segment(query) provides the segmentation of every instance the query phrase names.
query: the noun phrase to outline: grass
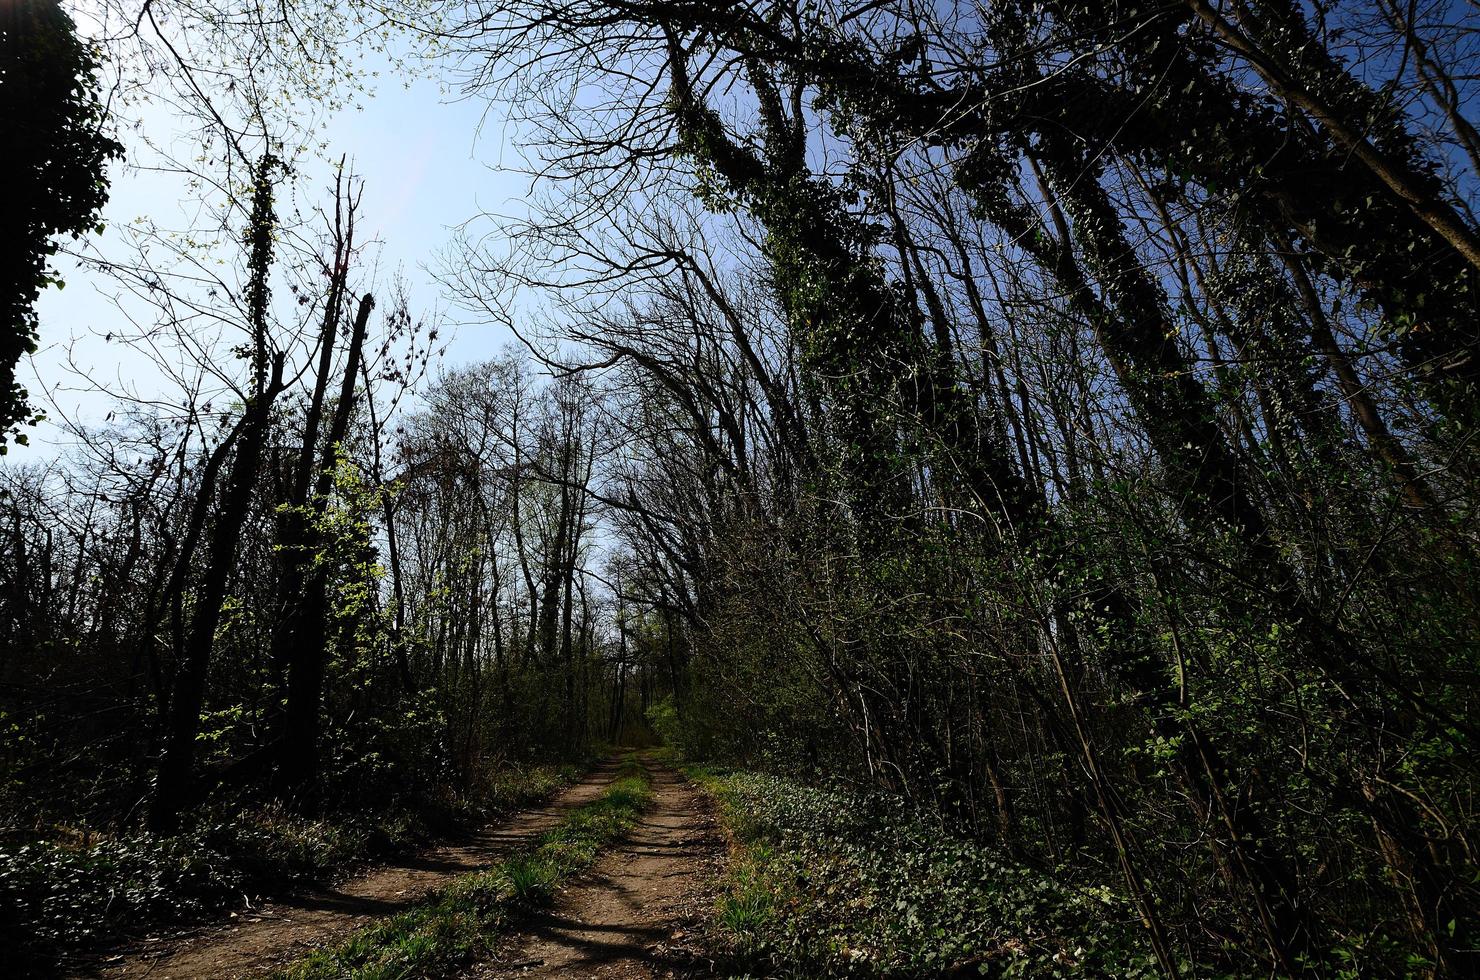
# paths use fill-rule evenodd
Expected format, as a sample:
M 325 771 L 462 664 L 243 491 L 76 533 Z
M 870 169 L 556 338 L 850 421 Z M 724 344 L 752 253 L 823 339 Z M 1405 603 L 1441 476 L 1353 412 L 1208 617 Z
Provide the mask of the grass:
M 955 835 L 938 821 L 886 795 L 821 789 L 774 777 L 689 766 L 688 776 L 715 798 L 732 847 L 725 888 L 715 910 L 716 951 L 750 974 L 784 978 L 989 976 L 996 977 L 1149 977 L 1157 973 L 1130 905 L 1109 887 L 1073 883 L 1051 872 L 1025 867 L 987 846 Z
M 491 952 L 495 938 L 518 911 L 546 902 L 557 884 L 588 867 L 603 847 L 629 833 L 650 799 L 649 778 L 640 763 L 625 761 L 616 778 L 598 798 L 574 810 L 558 826 L 545 833 L 534 844 L 485 871 L 462 876 L 416 906 L 359 931 L 335 947 L 319 950 L 271 975 L 272 980 L 393 980 L 452 976 L 474 960 Z

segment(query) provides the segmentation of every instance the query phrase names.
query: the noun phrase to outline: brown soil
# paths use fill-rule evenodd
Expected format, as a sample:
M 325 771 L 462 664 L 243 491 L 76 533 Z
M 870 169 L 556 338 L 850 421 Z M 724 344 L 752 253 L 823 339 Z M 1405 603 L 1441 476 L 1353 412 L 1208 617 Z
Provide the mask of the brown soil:
M 376 918 L 401 909 L 455 876 L 488 866 L 504 854 L 558 823 L 567 810 L 597 796 L 616 771 L 614 762 L 601 767 L 545 805 L 490 826 L 459 845 L 439 847 L 402 861 L 379 865 L 337 887 L 280 898 L 261 907 L 234 913 L 230 921 L 175 940 L 159 940 L 112 958 L 78 976 L 159 980 L 225 980 L 258 974 L 299 957 L 312 948 L 325 945 Z
M 707 798 L 671 771 L 652 767 L 654 803 L 628 840 L 605 853 L 590 872 L 559 893 L 550 908 L 526 918 L 503 946 L 498 961 L 483 963 L 469 975 L 480 980 L 511 980 L 529 978 L 594 978 L 628 980 L 709 975 L 710 965 L 702 959 L 702 925 L 712 907 L 724 851 Z

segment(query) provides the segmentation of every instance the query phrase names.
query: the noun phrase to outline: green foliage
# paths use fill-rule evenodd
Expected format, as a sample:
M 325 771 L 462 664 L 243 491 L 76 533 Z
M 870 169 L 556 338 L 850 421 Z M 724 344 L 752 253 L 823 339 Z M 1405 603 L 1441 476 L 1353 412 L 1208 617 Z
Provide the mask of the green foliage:
M 165 838 L 139 833 L 81 841 L 63 836 L 0 850 L 0 937 L 19 953 L 21 962 L 45 963 L 60 950 L 86 947 L 143 929 L 192 919 L 239 904 L 245 894 L 279 892 L 296 884 L 326 881 L 365 859 L 402 851 L 427 843 L 429 827 L 449 828 L 510 811 L 546 796 L 575 777 L 573 768 L 535 767 L 492 772 L 481 782 L 481 795 L 441 803 L 430 799 L 420 811 L 391 808 L 369 813 L 341 813 L 325 819 L 306 819 L 276 805 L 209 817 L 180 836 Z
M 911 811 L 897 797 L 809 788 L 785 779 L 746 773 L 723 775 L 696 769 L 690 773 L 717 797 L 736 852 L 716 916 L 735 953 L 785 977 L 848 976 L 935 976 L 952 969 L 988 976 L 1155 976 L 1156 963 L 1144 945 L 1136 912 L 1110 887 L 1074 884 L 1069 878 L 1020 866 L 996 851 L 952 834 L 939 821 Z
M 429 800 L 446 799 L 450 786 L 462 783 L 464 799 L 482 799 L 472 788 L 478 773 L 454 773 L 448 739 L 443 692 L 432 686 L 407 691 L 390 643 L 390 613 L 379 600 L 386 575 L 372 542 L 371 515 L 381 512 L 388 489 L 373 484 L 342 452 L 335 457 L 331 496 L 326 506 L 279 507 L 277 513 L 307 521 L 314 547 L 308 562 L 327 579 L 329 652 L 322 741 L 324 796 L 338 806 L 353 809 L 382 806 L 417 807 Z
M 202 834 L 162 840 L 144 836 L 126 837 L 77 848 L 51 843 L 28 844 L 0 854 L 0 928 L 10 944 L 20 941 L 23 960 L 33 951 L 39 961 L 47 947 L 74 946 L 139 925 L 196 914 L 228 904 L 239 894 L 242 872 L 206 846 Z
M 53 950 L 82 947 L 144 928 L 193 919 L 238 904 L 244 894 L 264 889 L 279 890 L 297 883 L 323 879 L 368 854 L 373 835 L 370 824 L 305 820 L 274 809 L 244 813 L 233 820 L 199 827 L 172 839 L 137 833 L 81 845 L 53 842 L 30 843 L 0 855 L 0 930 L 25 961 L 46 962 Z
M 689 754 L 692 748 L 691 733 L 678 714 L 671 695 L 649 705 L 645 715 L 646 721 L 662 743 L 682 756 Z
M 560 825 L 540 837 L 534 846 L 507 858 L 492 869 L 463 877 L 415 907 L 358 932 L 336 947 L 318 951 L 271 976 L 276 980 L 379 980 L 412 976 L 425 978 L 459 975 L 470 961 L 491 951 L 503 926 L 520 906 L 543 902 L 559 882 L 588 867 L 602 848 L 629 832 L 650 800 L 648 774 L 639 764 L 629 762 L 599 798 L 574 810 Z
M 513 898 L 519 902 L 532 904 L 547 897 L 555 877 L 555 870 L 548 862 L 534 855 L 519 855 L 505 862 L 503 870 Z
M 396 977 L 447 975 L 487 948 L 487 943 L 507 919 L 509 894 L 507 884 L 491 871 L 464 877 L 414 909 L 388 917 L 384 921 L 360 931 L 333 949 L 318 951 L 272 976 L 286 980 L 324 980 L 346 977 L 373 980 Z
M 97 216 L 107 197 L 106 162 L 122 155 L 122 146 L 102 132 L 104 111 L 98 97 L 97 54 L 79 41 L 73 22 L 55 0 L 16 0 L 6 6 L 0 26 L 0 131 L 6 134 L 7 150 L 0 158 L 0 183 L 5 187 L 4 240 L 0 247 L 0 455 L 8 437 L 25 444 L 18 425 L 31 420 L 26 390 L 15 380 L 18 359 L 36 349 L 37 321 L 34 303 L 46 285 L 63 286 L 48 262 L 58 249 L 56 236 L 68 234 L 76 238 L 97 228 Z
M 719 900 L 718 917 L 721 924 L 745 954 L 760 953 L 760 938 L 770 929 L 777 914 L 777 895 L 767 877 L 767 871 L 776 861 L 774 849 L 765 839 L 758 835 L 752 826 L 750 834 L 735 836 L 746 843 L 732 857 L 726 890 Z

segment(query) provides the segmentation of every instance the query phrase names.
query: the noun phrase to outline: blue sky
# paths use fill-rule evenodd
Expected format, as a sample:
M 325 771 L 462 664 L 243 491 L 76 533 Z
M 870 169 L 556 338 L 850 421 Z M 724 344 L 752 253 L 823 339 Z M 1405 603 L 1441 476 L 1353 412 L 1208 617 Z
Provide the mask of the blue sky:
M 467 319 L 434 282 L 435 262 L 455 235 L 453 227 L 481 213 L 520 213 L 530 179 L 517 171 L 521 157 L 505 132 L 505 122 L 484 101 L 445 94 L 433 78 L 417 78 L 410 85 L 383 69 L 376 90 L 359 111 L 345 110 L 330 118 L 323 134 L 335 159 L 345 153 L 365 184 L 359 240 L 379 239 L 379 267 L 385 275 L 400 269 L 410 287 L 414 308 L 443 312 L 442 338 L 450 338 L 443 364 L 453 366 L 492 356 L 513 339 L 504 330 Z M 114 389 L 123 385 L 144 395 L 170 386 L 150 361 L 102 339 L 124 322 L 110 295 L 117 291 L 112 282 L 62 259 L 66 289 L 48 289 L 38 304 L 41 349 L 19 373 L 37 403 L 45 406 L 47 389 L 60 411 L 85 421 L 100 422 L 113 406 L 108 397 L 79 390 L 86 386 L 72 368 Z M 111 229 L 121 228 L 142 215 L 176 228 L 185 224 L 191 198 L 181 178 L 114 165 L 111 193 L 103 218 Z M 51 457 L 66 445 L 60 427 L 48 421 L 31 433 L 32 448 L 12 447 L 8 462 L 19 463 Z M 166 138 L 178 125 L 164 110 L 151 109 L 142 118 L 156 139 Z M 330 170 L 326 163 L 304 183 L 304 190 L 327 186 Z M 109 230 L 95 244 L 105 256 L 118 249 L 119 235 Z M 147 156 L 126 131 L 121 137 L 137 162 Z

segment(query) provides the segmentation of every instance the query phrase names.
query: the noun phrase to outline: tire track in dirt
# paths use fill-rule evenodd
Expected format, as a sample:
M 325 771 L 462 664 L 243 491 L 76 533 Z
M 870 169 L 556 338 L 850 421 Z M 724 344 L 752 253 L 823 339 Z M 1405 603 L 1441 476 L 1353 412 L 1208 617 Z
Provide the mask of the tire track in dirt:
M 151 980 L 229 980 L 251 976 L 292 961 L 314 948 L 325 945 L 374 920 L 402 909 L 453 878 L 485 867 L 559 823 L 569 810 L 595 798 L 616 773 L 615 761 L 603 764 L 548 803 L 489 825 L 464 842 L 438 847 L 404 859 L 375 866 L 337 886 L 280 897 L 260 907 L 236 912 L 227 923 L 212 926 L 184 940 L 160 942 L 156 949 L 135 948 L 73 976 L 109 980 L 144 978 Z
M 558 893 L 550 908 L 531 914 L 502 945 L 498 960 L 481 964 L 468 975 L 479 980 L 519 980 L 541 978 L 599 978 L 603 980 L 631 980 L 708 975 L 708 969 L 692 947 L 700 941 L 698 929 L 712 907 L 723 851 L 709 803 L 699 791 L 672 771 L 650 765 L 654 802 L 629 838 L 602 855 L 592 870 Z

